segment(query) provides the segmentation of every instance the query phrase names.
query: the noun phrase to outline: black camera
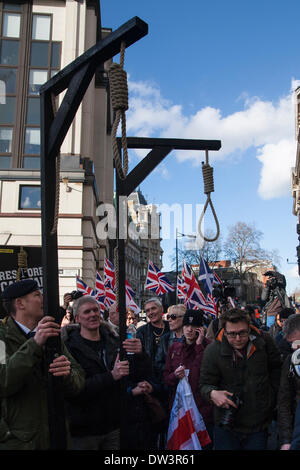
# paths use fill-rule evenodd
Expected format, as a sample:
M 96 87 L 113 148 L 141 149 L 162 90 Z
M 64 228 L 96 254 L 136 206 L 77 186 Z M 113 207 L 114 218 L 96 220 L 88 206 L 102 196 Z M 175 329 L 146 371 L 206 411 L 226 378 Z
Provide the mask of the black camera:
M 235 288 L 230 285 L 227 281 L 225 281 L 220 285 L 216 286 L 212 291 L 212 296 L 224 302 L 226 302 L 228 298 L 229 297 L 233 298 L 235 295 Z
M 279 287 L 285 289 L 286 287 L 286 281 L 285 276 L 280 273 L 276 271 L 266 271 L 268 272 L 264 273 L 264 276 L 268 277 L 268 280 L 266 282 L 266 286 L 270 288 L 270 289 L 274 289 L 277 287 Z
M 79 291 L 73 290 L 75 291 L 73 291 L 70 293 L 72 300 L 75 300 L 83 296 L 83 293 Z
M 237 406 L 237 408 L 233 407 L 234 406 L 229 405 L 229 408 L 223 410 L 221 419 L 219 423 L 219 426 L 230 428 L 232 428 L 234 424 L 235 417 L 238 410 L 242 404 L 241 398 L 236 393 L 229 397 L 231 401 L 233 401 Z

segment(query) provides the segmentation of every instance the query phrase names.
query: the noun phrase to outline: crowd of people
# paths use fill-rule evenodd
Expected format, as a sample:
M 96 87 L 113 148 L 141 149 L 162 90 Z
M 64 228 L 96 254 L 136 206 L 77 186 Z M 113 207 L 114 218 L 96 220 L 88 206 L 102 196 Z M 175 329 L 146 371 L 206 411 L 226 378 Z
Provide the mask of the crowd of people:
M 133 310 L 127 310 L 126 325 L 134 327 L 135 333 L 120 343 L 119 325 L 120 313 L 115 302 L 103 316 L 95 298 L 85 294 L 74 301 L 70 295 L 65 293 L 60 325 L 52 316 L 43 316 L 43 298 L 36 282 L 28 278 L 10 285 L 1 293 L 6 315 L 0 322 L 0 450 L 41 450 L 50 448 L 48 420 L 47 381 L 49 375 L 62 378 L 66 416 L 69 450 L 119 450 L 121 445 L 133 450 L 162 451 L 167 448 L 167 436 L 170 416 L 178 384 L 182 379 L 187 378 L 196 406 L 203 419 L 210 441 L 203 450 L 267 450 L 270 425 L 276 425 L 276 448 L 284 450 L 300 448 L 300 361 L 300 315 L 291 307 L 283 307 L 274 317 L 274 324 L 263 329 L 250 306 L 223 308 L 215 320 L 210 319 L 200 310 L 187 309 L 184 304 L 170 305 L 166 314 L 158 296 L 145 301 L 144 309 L 146 320 L 141 319 Z M 61 338 L 61 353 L 45 368 L 45 343 L 52 338 Z M 126 414 L 126 432 L 120 445 L 121 410 Z

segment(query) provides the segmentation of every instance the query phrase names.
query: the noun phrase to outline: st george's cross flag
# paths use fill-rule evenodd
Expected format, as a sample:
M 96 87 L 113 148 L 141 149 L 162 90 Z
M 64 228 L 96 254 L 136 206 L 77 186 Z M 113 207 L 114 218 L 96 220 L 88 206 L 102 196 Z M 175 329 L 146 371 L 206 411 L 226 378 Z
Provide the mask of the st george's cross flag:
M 149 261 L 148 266 L 148 270 L 146 278 L 145 289 L 148 289 L 152 291 L 157 295 L 162 295 L 168 292 L 172 292 L 175 290 L 168 280 L 164 273 L 161 272 L 155 264 L 151 261 Z
M 190 385 L 187 378 L 189 370 L 185 370 L 186 376 L 179 381 L 170 416 L 167 438 L 167 450 L 202 450 L 202 447 L 208 445 L 211 441 L 201 414 L 200 413 L 196 405 Z

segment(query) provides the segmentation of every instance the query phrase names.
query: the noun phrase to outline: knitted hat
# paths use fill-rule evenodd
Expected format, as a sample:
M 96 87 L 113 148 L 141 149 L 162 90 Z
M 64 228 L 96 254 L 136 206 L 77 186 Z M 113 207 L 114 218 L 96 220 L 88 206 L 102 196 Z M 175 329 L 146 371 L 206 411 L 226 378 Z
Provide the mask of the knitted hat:
M 190 325 L 194 326 L 199 327 L 203 326 L 203 316 L 204 312 L 201 310 L 196 310 L 188 309 L 185 314 L 183 318 L 183 324 L 181 325 L 186 326 Z

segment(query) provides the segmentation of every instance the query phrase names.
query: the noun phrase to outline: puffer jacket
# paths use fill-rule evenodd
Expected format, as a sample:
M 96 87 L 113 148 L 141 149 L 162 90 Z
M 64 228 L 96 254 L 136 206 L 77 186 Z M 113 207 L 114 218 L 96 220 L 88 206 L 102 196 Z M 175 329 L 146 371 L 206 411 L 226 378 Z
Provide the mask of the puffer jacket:
M 0 401 L 1 405 L 0 422 L 0 450 L 45 450 L 50 448 L 48 421 L 47 379 L 47 374 L 44 368 L 44 355 L 43 348 L 36 343 L 33 338 L 27 339 L 11 317 L 7 317 L 0 324 Z M 71 362 L 71 374 L 63 379 L 64 393 L 65 397 L 77 395 L 84 386 L 84 372 L 62 344 L 62 352 Z
M 278 406 L 277 420 L 279 435 L 279 439 L 280 445 L 286 444 L 290 444 L 292 441 L 295 413 L 297 405 L 300 399 L 300 378 L 292 372 L 290 365 L 291 363 L 291 354 L 289 354 L 283 363 L 278 397 L 277 408 Z
M 272 338 L 266 333 L 251 325 L 250 340 L 248 344 L 247 357 L 239 357 L 227 340 L 222 328 L 218 334 L 215 341 L 205 349 L 201 367 L 199 384 L 201 394 L 209 402 L 211 390 L 224 390 L 240 395 L 242 403 L 235 415 L 233 430 L 242 433 L 251 433 L 266 429 L 272 418 L 272 413 L 275 408 L 280 378 L 281 366 L 280 354 Z M 214 412 L 215 424 L 218 425 L 224 414 L 224 409 L 214 406 Z
M 104 353 L 105 361 L 91 348 L 86 343 L 80 334 L 80 329 L 79 325 L 73 325 L 69 328 L 65 327 L 64 333 L 65 343 L 72 355 L 82 367 L 85 373 L 86 379 L 84 388 L 78 396 L 68 401 L 68 412 L 70 420 L 70 428 L 72 436 L 80 437 L 88 435 L 102 435 L 110 432 L 118 428 L 120 424 L 120 382 L 114 380 L 111 372 L 119 349 L 119 338 L 115 336 L 106 322 L 101 322 L 100 327 L 100 333 L 101 341 L 104 347 Z
M 178 378 L 175 376 L 174 372 L 180 365 L 184 365 L 189 371 L 188 379 L 197 406 L 204 420 L 206 425 L 211 424 L 213 420 L 212 411 L 212 405 L 201 397 L 198 383 L 199 381 L 200 369 L 204 352 L 210 342 L 205 337 L 200 345 L 195 343 L 188 345 L 183 339 L 183 342 L 176 342 L 171 345 L 168 350 L 165 368 L 163 374 L 164 380 L 166 384 L 171 390 L 171 395 L 169 405 L 170 410 L 171 410 L 173 403 L 177 386 L 179 382 Z

